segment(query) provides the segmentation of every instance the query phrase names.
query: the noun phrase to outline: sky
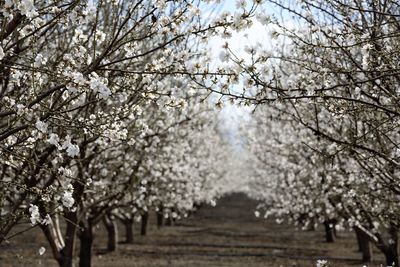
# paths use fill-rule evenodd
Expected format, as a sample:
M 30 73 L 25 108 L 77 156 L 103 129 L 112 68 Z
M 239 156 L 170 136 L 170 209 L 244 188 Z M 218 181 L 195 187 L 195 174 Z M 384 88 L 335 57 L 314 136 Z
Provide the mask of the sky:
M 222 131 L 224 136 L 229 143 L 231 143 L 235 153 L 232 162 L 226 162 L 232 166 L 227 175 L 230 180 L 229 184 L 236 187 L 229 190 L 243 191 L 253 170 L 251 166 L 252 158 L 245 145 L 246 141 L 246 137 L 241 134 L 241 128 L 246 131 L 246 127 L 251 121 L 251 113 L 255 107 L 244 107 L 230 104 L 226 101 L 220 113 L 219 120 L 219 127 Z M 227 41 L 233 53 L 245 59 L 250 57 L 244 51 L 245 45 L 253 45 L 258 42 L 262 43 L 262 48 L 271 49 L 273 45 L 270 36 L 271 27 L 265 26 L 254 19 L 253 24 L 249 29 L 241 32 L 233 32 L 231 38 L 227 39 L 223 39 L 219 37 L 213 38 L 208 44 L 210 51 L 212 51 L 212 61 L 210 65 L 214 67 L 221 63 L 219 59 L 223 44 Z M 220 7 L 214 11 L 220 13 L 226 11 L 234 13 L 236 9 L 236 0 L 226 0 L 222 2 Z M 269 5 L 263 5 L 263 9 L 267 10 L 269 14 L 273 13 L 278 14 L 276 9 Z M 252 6 L 252 0 L 247 0 L 247 6 Z M 290 24 L 290 18 L 284 22 Z M 240 86 L 236 91 L 242 91 Z
M 270 50 L 275 49 L 272 47 L 282 45 L 281 41 L 272 41 L 270 38 L 270 32 L 273 30 L 274 26 L 267 26 L 263 25 L 255 19 L 253 19 L 253 23 L 251 27 L 241 32 L 232 32 L 232 37 L 228 39 L 225 39 L 218 37 L 213 38 L 208 44 L 212 53 L 213 62 L 211 62 L 211 66 L 221 64 L 219 57 L 223 46 L 225 42 L 228 42 L 230 49 L 237 55 L 242 58 L 249 59 L 249 56 L 244 51 L 245 46 L 260 43 L 263 48 Z M 245 140 L 239 134 L 239 127 L 245 125 L 247 121 L 251 120 L 251 113 L 255 107 L 241 107 L 225 103 L 221 113 L 221 125 L 229 141 L 235 146 L 239 148 L 240 153 L 243 153 L 242 145 Z M 279 8 L 275 7 L 266 0 L 262 6 L 258 8 L 257 12 L 266 12 L 270 15 L 274 14 L 278 17 L 284 19 L 284 24 L 289 25 L 294 25 L 293 20 L 289 15 L 279 11 Z M 233 13 L 237 10 L 236 4 L 237 0 L 226 0 L 221 2 L 220 6 L 214 11 L 217 13 L 221 13 L 225 11 Z M 253 0 L 247 0 L 247 7 L 251 7 Z M 236 91 L 241 91 L 241 87 L 239 88 Z M 235 87 L 230 89 L 234 91 L 235 91 Z
M 246 55 L 243 50 L 245 46 L 259 42 L 266 44 L 268 43 L 268 33 L 264 26 L 254 20 L 253 26 L 245 31 L 239 33 L 234 31 L 231 38 L 227 39 L 217 38 L 213 38 L 209 43 L 210 50 L 212 51 L 212 57 L 215 61 L 210 65 L 216 65 L 220 64 L 219 55 L 225 42 L 228 42 L 231 49 L 238 55 L 242 55 L 243 57 Z M 229 142 L 241 153 L 243 152 L 243 142 L 245 141 L 239 134 L 239 127 L 245 124 L 250 118 L 250 114 L 253 109 L 252 107 L 238 107 L 240 106 L 230 104 L 226 102 L 220 114 L 220 125 Z M 234 13 L 236 9 L 236 0 L 227 0 L 222 2 L 219 8 L 215 12 L 221 13 L 225 11 Z M 252 1 L 248 0 L 248 6 L 251 6 Z

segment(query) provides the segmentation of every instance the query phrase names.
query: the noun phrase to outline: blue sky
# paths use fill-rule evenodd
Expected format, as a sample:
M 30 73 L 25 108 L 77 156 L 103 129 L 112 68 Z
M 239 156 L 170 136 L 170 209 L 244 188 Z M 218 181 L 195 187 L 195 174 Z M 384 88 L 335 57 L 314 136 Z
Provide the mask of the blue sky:
M 240 125 L 249 119 L 249 113 L 252 108 L 245 108 L 230 104 L 226 101 L 221 112 L 220 123 L 225 135 L 232 144 L 238 148 L 242 146 L 238 144 L 243 143 L 243 138 L 238 134 Z M 226 42 L 228 42 L 235 52 L 242 53 L 244 46 L 250 44 L 261 37 L 255 33 L 256 31 L 260 32 L 260 28 L 257 29 L 250 29 L 246 31 L 248 37 L 244 37 L 245 33 L 241 33 L 233 32 L 233 36 L 229 39 L 213 38 L 208 45 L 209 45 L 212 55 L 213 60 L 212 65 L 222 64 L 219 61 L 219 56 L 222 46 Z M 212 12 L 218 14 L 226 11 L 234 13 L 236 10 L 236 0 L 226 0 L 221 2 L 220 6 Z M 207 8 L 216 6 L 212 4 L 204 7 L 206 11 L 211 11 Z M 253 0 L 248 0 L 248 6 L 250 6 Z M 251 34 L 253 30 L 254 34 Z
M 251 58 L 244 51 L 245 46 L 261 43 L 262 47 L 269 50 L 272 50 L 275 42 L 271 40 L 269 32 L 273 29 L 272 27 L 263 25 L 254 18 L 252 27 L 240 32 L 232 32 L 232 37 L 228 39 L 224 39 L 220 37 L 212 38 L 208 44 L 210 50 L 212 54 L 212 59 L 211 66 L 217 66 L 221 64 L 219 58 L 223 45 L 226 41 L 229 45 L 231 50 L 238 56 L 246 60 Z M 221 113 L 220 122 L 226 136 L 233 145 L 238 148 L 240 153 L 245 152 L 240 148 L 244 141 L 243 137 L 239 133 L 239 128 L 244 125 L 248 121 L 252 119 L 250 114 L 254 107 L 242 107 L 229 104 L 227 100 Z M 233 13 L 237 10 L 236 5 L 237 0 L 226 0 L 221 2 L 220 6 L 211 12 L 214 14 L 222 13 L 224 11 L 232 12 Z M 269 4 L 265 4 L 257 10 L 265 9 L 261 12 L 275 13 L 279 16 L 283 13 L 278 13 L 276 8 Z M 204 12 L 210 12 L 209 6 L 215 7 L 214 3 L 204 7 Z M 240 85 L 230 89 L 236 91 L 241 91 L 242 89 Z M 252 5 L 253 0 L 247 0 L 247 6 L 249 9 Z M 288 17 L 286 22 L 290 22 L 290 17 Z

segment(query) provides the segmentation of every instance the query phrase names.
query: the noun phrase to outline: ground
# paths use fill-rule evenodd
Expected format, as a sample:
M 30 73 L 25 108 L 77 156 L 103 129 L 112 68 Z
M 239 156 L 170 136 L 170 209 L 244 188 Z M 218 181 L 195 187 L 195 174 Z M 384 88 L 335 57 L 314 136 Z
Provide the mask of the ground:
M 325 259 L 329 261 L 332 267 L 361 267 L 360 255 L 357 251 L 355 236 L 353 232 L 342 232 L 334 244 L 324 242 L 324 235 L 322 226 L 315 231 L 300 231 L 287 224 L 277 224 L 273 219 L 265 220 L 254 217 L 254 210 L 257 203 L 242 194 L 232 194 L 219 200 L 217 207 L 204 206 L 189 218 L 176 222 L 175 226 L 157 229 L 155 225 L 155 215 L 151 216 L 147 237 L 136 235 L 135 245 L 120 244 L 116 252 L 104 254 L 105 240 L 104 230 L 98 228 L 94 245 L 93 266 L 108 267 L 159 267 L 163 266 L 180 267 L 262 267 L 300 267 L 316 266 L 317 259 Z M 37 228 L 13 239 L 9 243 L 0 245 L 0 266 L 4 267 L 13 266 L 57 266 L 56 262 L 51 259 L 51 254 L 45 240 Z M 384 259 L 375 250 L 376 262 L 368 266 L 380 266 Z M 46 249 L 45 255 L 40 256 L 37 251 L 43 245 Z M 123 239 L 123 232 L 121 227 L 120 238 Z

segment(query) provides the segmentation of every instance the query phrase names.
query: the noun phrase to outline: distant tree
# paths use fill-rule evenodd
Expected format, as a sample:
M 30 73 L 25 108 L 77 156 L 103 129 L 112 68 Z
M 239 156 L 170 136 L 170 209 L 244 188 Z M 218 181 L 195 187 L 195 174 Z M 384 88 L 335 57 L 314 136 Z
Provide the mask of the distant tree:
M 314 155 L 320 160 L 304 165 L 310 167 L 304 179 L 315 182 L 312 176 L 322 171 L 317 184 L 322 187 L 327 183 L 325 173 L 335 173 L 331 187 L 336 189 L 341 188 L 354 194 L 346 203 L 341 197 L 338 201 L 349 206 L 337 214 L 351 224 L 356 224 L 371 237 L 371 239 L 386 256 L 387 264 L 398 266 L 398 232 L 400 219 L 397 215 L 399 191 L 399 135 L 398 131 L 399 109 L 399 91 L 398 54 L 400 47 L 400 40 L 397 33 L 399 28 L 399 2 L 390 0 L 380 1 L 316 1 L 267 1 L 282 11 L 282 21 L 273 15 L 259 14 L 258 19 L 270 29 L 271 37 L 280 47 L 274 45 L 274 50 L 255 45 L 247 48 L 248 56 L 240 57 L 226 45 L 226 57 L 231 69 L 235 69 L 244 78 L 246 89 L 243 93 L 225 90 L 228 79 L 210 89 L 239 102 L 260 105 L 281 102 L 285 103 L 278 113 L 286 115 L 282 119 L 295 126 L 283 126 L 278 123 L 276 127 L 293 127 L 286 136 L 297 135 L 300 128 L 310 131 L 294 141 L 295 153 Z M 293 184 L 302 177 L 300 170 L 294 176 Z M 295 166 L 289 166 L 280 170 L 287 171 Z M 315 193 L 319 194 L 321 189 L 315 188 Z M 290 158 L 290 153 L 282 153 Z M 291 17 L 291 22 L 284 20 Z M 263 112 L 271 112 L 268 108 Z M 290 190 L 294 194 L 299 192 Z
M 204 44 L 211 36 L 222 33 L 233 22 L 227 15 L 209 23 L 201 16 L 200 1 L 119 1 L 24 1 L 1 1 L 0 64 L 0 163 L 0 243 L 19 233 L 11 232 L 17 223 L 29 218 L 32 226 L 40 226 L 50 245 L 54 257 L 61 266 L 73 266 L 74 239 L 78 233 L 81 243 L 80 266 L 90 266 L 91 228 L 104 218 L 113 218 L 113 213 L 126 200 L 125 195 L 141 189 L 147 178 L 142 169 L 150 168 L 150 175 L 154 175 L 153 166 L 148 166 L 150 153 L 157 151 L 157 143 L 162 139 L 163 146 L 175 145 L 179 123 L 187 119 L 196 119 L 184 108 L 192 99 L 203 100 L 208 96 L 199 92 L 201 86 L 193 81 L 194 77 L 203 81 L 231 74 L 222 70 L 212 71 L 207 64 L 209 60 Z M 201 176 L 182 176 L 190 170 L 177 174 L 175 170 L 168 175 L 181 174 L 183 182 L 177 185 L 196 184 L 189 179 L 207 179 Z M 60 230 L 60 214 L 66 220 L 66 230 L 64 236 Z M 250 12 L 235 14 L 244 21 L 249 21 Z M 185 163 L 189 160 L 179 158 L 167 164 Z M 186 136 L 198 129 L 187 128 Z M 162 155 L 155 160 L 167 159 L 168 155 Z M 192 202 L 193 193 L 186 201 Z M 160 139 L 159 134 L 167 135 Z

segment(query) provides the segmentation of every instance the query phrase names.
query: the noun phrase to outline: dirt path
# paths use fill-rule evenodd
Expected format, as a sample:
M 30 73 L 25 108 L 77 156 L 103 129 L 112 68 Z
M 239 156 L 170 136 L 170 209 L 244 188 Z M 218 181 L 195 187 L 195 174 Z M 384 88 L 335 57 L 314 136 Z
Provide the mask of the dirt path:
M 322 227 L 314 231 L 298 231 L 293 227 L 284 224 L 280 225 L 271 220 L 258 219 L 254 215 L 254 208 L 258 204 L 242 194 L 235 194 L 222 198 L 215 207 L 207 206 L 203 207 L 189 218 L 177 222 L 175 226 L 157 229 L 154 215 L 150 217 L 150 223 L 147 236 L 139 236 L 139 229 L 135 229 L 136 237 L 134 245 L 120 244 L 117 252 L 105 254 L 100 253 L 104 248 L 106 243 L 104 230 L 98 228 L 94 243 L 93 266 L 108 267 L 157 267 L 162 266 L 185 267 L 262 267 L 283 267 L 316 266 L 317 259 L 327 259 L 332 263 L 331 267 L 361 267 L 360 256 L 356 250 L 355 238 L 353 233 L 340 233 L 340 237 L 335 244 L 325 243 Z M 50 252 L 45 241 L 40 233 L 32 231 L 8 244 L 0 246 L 0 266 L 56 266 L 55 262 L 51 259 Z M 37 251 L 40 246 L 45 246 L 47 250 L 44 256 L 38 256 Z M 379 266 L 377 261 L 371 266 Z M 121 239 L 124 233 L 120 233 Z
M 354 233 L 341 233 L 341 238 L 334 244 L 325 243 L 322 227 L 316 231 L 298 231 L 290 226 L 277 224 L 271 220 L 265 221 L 254 216 L 254 210 L 257 204 L 242 194 L 234 194 L 221 199 L 216 207 L 207 206 L 202 208 L 190 218 L 180 221 L 173 227 L 165 227 L 160 230 L 151 228 L 148 237 L 139 237 L 136 245 L 122 246 L 119 252 L 115 253 L 115 257 L 111 255 L 95 259 L 97 266 L 111 266 L 111 261 L 113 266 L 141 266 L 145 267 L 166 266 L 182 267 L 191 266 L 207 267 L 214 266 L 256 267 L 261 266 L 273 267 L 278 266 L 290 267 L 299 266 L 315 266 L 316 260 L 321 259 L 328 259 L 335 266 L 341 267 L 352 266 L 363 266 L 359 260 L 360 256 L 356 251 Z

